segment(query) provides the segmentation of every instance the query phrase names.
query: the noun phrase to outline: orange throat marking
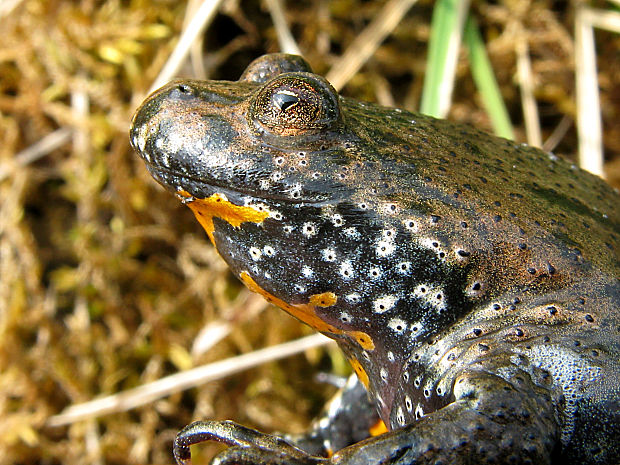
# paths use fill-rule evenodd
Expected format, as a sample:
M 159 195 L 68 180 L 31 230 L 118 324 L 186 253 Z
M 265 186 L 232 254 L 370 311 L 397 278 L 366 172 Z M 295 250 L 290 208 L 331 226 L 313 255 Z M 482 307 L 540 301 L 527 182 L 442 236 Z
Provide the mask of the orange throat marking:
M 269 211 L 259 211 L 249 206 L 238 206 L 228 201 L 225 195 L 217 193 L 207 198 L 201 199 L 195 199 L 187 202 L 187 206 L 191 209 L 199 222 L 208 235 L 211 241 L 215 246 L 213 217 L 217 217 L 229 223 L 234 227 L 238 227 L 245 222 L 262 223 L 269 215 Z M 178 191 L 177 194 L 188 199 L 193 197 L 185 191 Z
M 332 292 L 326 292 L 319 294 L 312 295 L 307 304 L 290 304 L 268 292 L 259 286 L 257 282 L 245 271 L 240 272 L 240 278 L 245 285 L 251 290 L 261 295 L 269 302 L 283 309 L 293 316 L 320 332 L 336 335 L 346 334 L 355 340 L 364 350 L 373 350 L 375 347 L 373 340 L 368 334 L 360 331 L 347 331 L 337 328 L 321 319 L 316 313 L 316 307 L 329 307 L 336 304 L 338 297 Z

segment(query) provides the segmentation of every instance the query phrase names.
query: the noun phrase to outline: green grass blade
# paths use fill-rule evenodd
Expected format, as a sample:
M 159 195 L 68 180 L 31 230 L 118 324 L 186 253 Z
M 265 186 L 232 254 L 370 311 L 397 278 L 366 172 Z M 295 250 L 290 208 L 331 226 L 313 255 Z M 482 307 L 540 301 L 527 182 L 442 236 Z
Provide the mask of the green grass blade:
M 437 117 L 445 117 L 449 109 L 450 104 L 456 66 L 461 40 L 464 20 L 467 16 L 469 5 L 469 0 L 438 0 L 435 5 L 432 18 L 426 72 L 420 108 L 420 112 Z
M 466 23 L 464 34 L 464 41 L 468 49 L 472 75 L 476 85 L 479 91 L 485 108 L 488 114 L 496 134 L 509 139 L 514 139 L 514 135 L 513 128 L 496 80 L 476 21 L 470 16 Z

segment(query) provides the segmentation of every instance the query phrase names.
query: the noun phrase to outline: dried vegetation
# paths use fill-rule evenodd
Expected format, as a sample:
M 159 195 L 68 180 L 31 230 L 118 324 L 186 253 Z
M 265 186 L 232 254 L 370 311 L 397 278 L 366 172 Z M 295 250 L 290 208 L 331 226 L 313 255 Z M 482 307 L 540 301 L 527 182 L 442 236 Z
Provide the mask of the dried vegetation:
M 312 373 L 319 370 L 343 371 L 343 360 L 331 350 L 313 350 L 135 408 L 63 426 L 49 426 L 48 419 L 68 406 L 137 386 L 181 370 L 287 340 L 311 332 L 281 312 L 271 309 L 241 287 L 218 258 L 189 212 L 154 183 L 129 146 L 127 134 L 131 114 L 167 59 L 184 24 L 185 5 L 175 1 L 12 0 L 0 5 L 0 330 L 0 456 L 4 463 L 80 464 L 171 463 L 170 443 L 178 428 L 198 417 L 231 418 L 269 430 L 301 430 L 332 389 L 313 381 Z M 533 0 L 473 3 L 496 73 L 519 137 L 523 138 L 519 94 L 515 86 L 514 30 L 526 35 L 532 61 L 533 80 L 545 139 L 560 125 L 566 127 L 555 152 L 573 157 L 576 150 L 573 59 L 572 6 L 565 2 Z M 419 1 L 343 90 L 347 95 L 415 109 L 421 93 L 432 1 Z M 262 53 L 279 50 L 269 10 L 259 1 L 229 1 L 220 10 L 181 74 L 235 80 L 248 62 Z M 311 0 L 286 3 L 285 17 L 301 49 L 318 72 L 326 73 L 384 4 L 380 1 L 337 0 Z M 620 181 L 620 36 L 597 31 L 599 77 L 609 178 L 618 185 Z M 478 104 L 465 58 L 459 61 L 451 118 L 489 128 L 486 116 Z M 211 328 L 206 339 L 215 338 L 214 322 L 225 328 L 222 339 L 205 352 L 192 354 L 192 344 L 203 327 Z

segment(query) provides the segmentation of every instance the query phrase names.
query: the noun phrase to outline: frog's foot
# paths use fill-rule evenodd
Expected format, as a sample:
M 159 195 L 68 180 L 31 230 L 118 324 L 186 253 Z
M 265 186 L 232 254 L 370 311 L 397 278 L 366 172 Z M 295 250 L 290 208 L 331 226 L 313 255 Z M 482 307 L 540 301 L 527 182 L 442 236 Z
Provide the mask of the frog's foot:
M 315 465 L 328 463 L 328 459 L 312 456 L 295 447 L 280 437 L 266 434 L 230 421 L 197 421 L 184 428 L 177 436 L 174 443 L 174 456 L 178 465 L 191 465 L 190 445 L 212 440 L 224 443 L 232 447 L 222 452 L 212 461 L 212 465 L 260 465 L 264 464 L 273 465 Z

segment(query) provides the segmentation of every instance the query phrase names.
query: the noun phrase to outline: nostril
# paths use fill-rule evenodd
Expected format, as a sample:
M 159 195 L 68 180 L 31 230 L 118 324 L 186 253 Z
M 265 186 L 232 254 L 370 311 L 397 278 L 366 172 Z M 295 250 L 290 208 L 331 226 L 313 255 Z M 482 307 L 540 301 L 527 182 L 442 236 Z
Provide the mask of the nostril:
M 191 88 L 189 85 L 185 84 L 179 84 L 178 87 L 178 89 L 181 93 L 186 94 L 190 94 L 191 92 Z

